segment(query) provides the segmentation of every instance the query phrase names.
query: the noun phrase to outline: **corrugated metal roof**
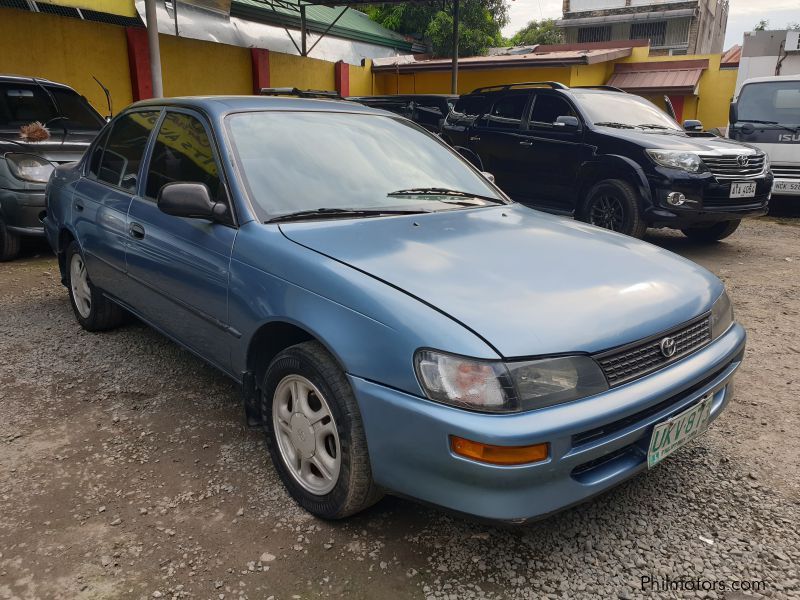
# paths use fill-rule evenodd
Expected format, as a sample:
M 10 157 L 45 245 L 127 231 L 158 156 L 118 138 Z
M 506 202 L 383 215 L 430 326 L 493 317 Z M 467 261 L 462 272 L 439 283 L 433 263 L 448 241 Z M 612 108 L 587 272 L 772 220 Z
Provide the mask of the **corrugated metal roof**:
M 696 11 L 693 7 L 688 9 L 678 9 L 654 11 L 642 12 L 633 12 L 599 16 L 567 18 L 556 20 L 555 25 L 558 27 L 568 27 L 601 24 L 605 24 L 613 22 L 632 22 L 673 19 L 690 17 L 694 16 Z
M 690 60 L 640 63 L 618 63 L 615 67 L 615 71 L 609 80 L 607 84 L 630 92 L 641 93 L 667 93 L 694 94 L 702 73 L 708 66 L 708 59 Z
M 733 45 L 731 48 L 724 52 L 721 58 L 721 67 L 733 68 L 739 65 L 742 53 L 742 45 Z

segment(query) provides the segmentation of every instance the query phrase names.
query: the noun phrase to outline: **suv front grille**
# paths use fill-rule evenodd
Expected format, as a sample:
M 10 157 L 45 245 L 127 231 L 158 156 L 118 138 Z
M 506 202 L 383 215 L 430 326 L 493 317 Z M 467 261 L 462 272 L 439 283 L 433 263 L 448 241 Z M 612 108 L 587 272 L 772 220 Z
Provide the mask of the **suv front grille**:
M 746 155 L 706 156 L 700 155 L 702 160 L 717 179 L 723 179 L 727 180 L 732 179 L 751 178 L 761 175 L 764 170 L 765 154 L 746 154 Z M 739 162 L 739 156 L 743 156 L 747 158 L 747 165 L 741 165 Z
M 609 385 L 613 387 L 645 375 L 681 358 L 701 348 L 710 342 L 711 336 L 709 315 L 700 318 L 671 330 L 631 344 L 596 355 L 594 356 L 607 378 Z M 661 340 L 669 336 L 675 340 L 675 354 L 667 358 L 661 351 Z
M 775 177 L 777 178 L 800 179 L 800 165 L 774 165 L 773 163 L 771 169 Z

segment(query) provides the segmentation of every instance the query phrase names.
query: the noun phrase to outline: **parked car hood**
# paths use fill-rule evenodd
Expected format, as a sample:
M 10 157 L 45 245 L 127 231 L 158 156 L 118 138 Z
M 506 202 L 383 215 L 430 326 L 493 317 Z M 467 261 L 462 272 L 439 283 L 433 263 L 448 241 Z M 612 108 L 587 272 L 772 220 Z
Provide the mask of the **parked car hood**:
M 0 152 L 17 152 L 37 155 L 59 164 L 79 160 L 100 131 L 77 131 L 65 133 L 57 129 L 51 130 L 51 136 L 48 140 L 40 142 L 27 142 L 20 139 L 18 131 L 10 131 L 0 130 Z
M 651 148 L 670 149 L 695 152 L 705 154 L 741 152 L 744 148 L 756 150 L 754 146 L 725 138 L 713 136 L 704 137 L 689 136 L 681 132 L 660 132 L 641 130 L 613 130 L 609 128 L 604 128 L 604 133 L 624 140 L 631 141 L 645 148 Z
M 675 326 L 707 311 L 723 289 L 720 280 L 698 265 L 648 243 L 568 219 L 555 217 L 516 204 L 507 206 L 451 211 L 410 216 L 288 223 L 280 225 L 284 235 L 295 242 L 373 276 L 437 308 L 481 336 L 506 358 L 571 352 L 595 352 L 628 343 Z

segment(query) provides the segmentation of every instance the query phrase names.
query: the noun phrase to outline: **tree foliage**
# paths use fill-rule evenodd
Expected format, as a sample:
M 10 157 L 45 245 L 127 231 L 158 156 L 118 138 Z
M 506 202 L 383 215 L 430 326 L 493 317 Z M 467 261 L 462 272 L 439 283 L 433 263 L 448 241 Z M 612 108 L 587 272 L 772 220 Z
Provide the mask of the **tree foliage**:
M 428 45 L 435 56 L 448 57 L 452 55 L 452 4 L 427 3 L 378 4 L 363 9 L 372 19 L 388 29 L 423 40 Z M 508 6 L 506 0 L 460 0 L 459 36 L 459 56 L 472 56 L 484 54 L 489 47 L 504 45 L 501 29 L 508 21 Z
M 561 30 L 556 27 L 554 19 L 544 19 L 540 21 L 532 20 L 524 27 L 515 33 L 510 40 L 511 45 L 516 46 L 523 46 L 540 44 L 543 45 L 558 44 L 563 43 L 563 35 Z

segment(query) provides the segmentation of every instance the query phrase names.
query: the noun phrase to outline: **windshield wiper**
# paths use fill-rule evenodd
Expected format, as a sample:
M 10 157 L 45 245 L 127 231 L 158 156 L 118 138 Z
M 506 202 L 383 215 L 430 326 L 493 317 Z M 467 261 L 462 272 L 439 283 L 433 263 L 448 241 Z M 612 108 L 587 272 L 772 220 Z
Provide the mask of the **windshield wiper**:
M 605 126 L 618 128 L 633 129 L 636 127 L 628 124 L 617 122 L 595 122 L 594 125 L 601 126 Z
M 796 133 L 800 132 L 800 126 L 794 127 L 780 123 L 776 121 L 765 120 L 749 119 L 743 119 L 736 122 L 738 123 L 752 123 L 757 124 L 776 125 L 782 128 L 792 132 Z
M 637 128 L 650 129 L 667 130 L 678 131 L 677 129 L 658 124 L 652 124 L 647 123 L 641 124 L 636 125 Z
M 304 210 L 277 216 L 270 219 L 265 223 L 270 223 L 286 221 L 320 218 L 355 217 L 364 217 L 394 215 L 418 214 L 428 212 L 423 210 L 373 209 L 339 208 L 326 208 Z
M 498 204 L 505 204 L 505 201 L 499 198 L 462 191 L 445 188 L 433 187 L 425 188 L 412 188 L 394 191 L 387 194 L 387 196 L 452 196 L 466 198 L 472 198 Z M 457 204 L 468 206 L 474 206 L 472 203 L 441 201 L 446 203 Z

